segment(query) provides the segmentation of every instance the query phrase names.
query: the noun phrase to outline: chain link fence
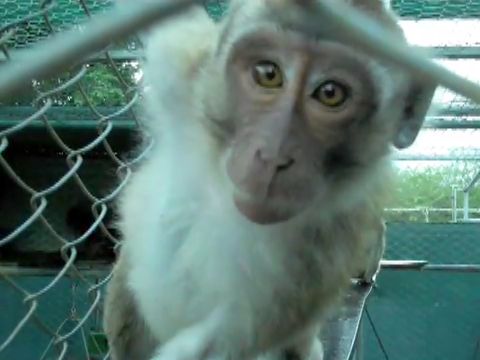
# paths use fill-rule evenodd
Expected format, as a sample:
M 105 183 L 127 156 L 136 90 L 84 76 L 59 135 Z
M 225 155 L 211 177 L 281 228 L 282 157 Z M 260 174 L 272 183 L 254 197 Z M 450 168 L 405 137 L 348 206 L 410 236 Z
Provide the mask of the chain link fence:
M 138 108 L 141 101 L 139 58 L 142 54 L 141 42 L 134 36 L 112 45 L 59 76 L 39 81 L 34 80 L 30 89 L 0 101 L 0 310 L 0 359 L 107 359 L 108 351 L 101 327 L 101 303 L 103 287 L 108 280 L 119 239 L 113 224 L 115 198 L 127 182 L 134 166 L 149 150 L 148 142 L 140 152 L 136 131 L 141 131 L 141 113 Z M 458 210 L 453 206 L 454 189 L 464 189 L 480 169 L 479 108 L 462 98 L 442 89 L 435 96 L 440 110 L 428 122 L 416 145 L 407 151 L 396 154 L 402 176 L 387 214 L 390 221 L 431 222 L 450 222 Z M 108 11 L 114 4 L 113 0 L 4 0 L 0 4 L 0 64 L 15 60 L 24 50 L 68 29 L 82 28 L 92 15 Z M 480 0 L 464 1 L 393 1 L 392 6 L 403 18 L 407 34 L 421 46 L 433 47 L 440 61 L 475 80 L 480 51 L 476 52 L 480 37 L 478 30 L 472 30 L 464 39 L 433 37 L 431 32 L 422 37 L 417 30 L 422 27 L 422 22 L 444 21 L 443 26 L 475 28 L 480 15 Z M 414 227 L 398 230 L 403 236 L 388 235 L 393 238 L 387 254 L 390 259 L 423 258 L 434 261 L 457 263 L 465 261 L 477 263 L 480 252 L 473 227 L 462 235 L 449 236 L 445 229 L 431 232 Z M 388 300 L 396 305 L 396 313 L 375 297 L 370 307 L 372 317 L 382 314 L 388 317 L 406 312 L 404 303 L 394 303 L 399 293 Z M 398 328 L 387 321 L 379 324 L 382 335 L 390 340 L 390 353 L 401 344 L 392 342 Z M 205 1 L 206 9 L 217 20 L 227 7 L 227 1 Z M 470 197 L 470 214 L 480 216 L 480 193 L 474 188 Z M 447 254 L 453 251 L 457 255 L 448 259 L 432 256 L 432 249 Z M 471 240 L 460 242 L 451 250 L 451 237 Z M 382 277 L 378 287 L 396 282 Z M 459 197 L 458 214 L 463 214 L 463 202 Z M 371 334 L 368 341 L 372 349 L 377 349 Z M 436 354 L 428 359 L 453 359 Z M 412 333 L 421 338 L 424 328 Z

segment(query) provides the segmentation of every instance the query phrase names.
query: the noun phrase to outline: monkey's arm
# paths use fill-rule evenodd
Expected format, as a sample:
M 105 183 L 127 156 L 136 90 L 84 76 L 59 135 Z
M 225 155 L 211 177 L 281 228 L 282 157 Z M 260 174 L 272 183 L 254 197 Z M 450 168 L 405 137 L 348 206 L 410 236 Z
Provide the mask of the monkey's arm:
M 214 43 L 217 30 L 217 26 L 209 17 L 204 8 L 199 6 L 154 27 L 150 32 L 146 41 L 146 62 L 143 66 L 146 90 L 147 125 L 156 139 L 156 133 L 170 131 L 172 127 L 165 126 L 165 122 L 178 122 L 182 119 L 190 119 L 189 113 L 193 96 L 191 92 L 196 75 Z M 127 275 L 133 266 L 129 261 L 128 246 L 124 246 L 107 290 L 105 304 L 104 325 L 114 360 L 149 360 L 159 343 L 147 327 L 140 313 L 131 290 L 127 287 Z M 128 214 L 135 213 L 134 209 L 143 208 L 141 195 L 135 194 L 137 187 L 130 187 L 122 209 L 129 209 Z M 126 243 L 137 241 L 137 226 L 125 227 L 122 230 Z M 148 177 L 144 182 L 153 181 Z
M 386 228 L 383 219 L 378 219 L 377 223 L 370 231 L 366 231 L 364 235 L 365 237 L 365 244 L 363 256 L 358 273 L 353 275 L 358 277 L 360 281 L 369 284 L 374 283 L 377 275 L 380 269 L 380 264 L 384 253 L 385 245 L 385 238 Z
M 104 327 L 109 343 L 112 360 L 145 360 L 149 359 L 155 348 L 156 344 L 139 313 L 132 294 L 126 285 L 126 273 L 125 262 L 122 258 L 115 266 L 114 274 L 109 283 L 105 300 L 104 315 Z
M 195 7 L 180 16 L 175 17 L 155 28 L 150 35 L 146 43 L 146 62 L 143 67 L 146 90 L 147 107 L 150 117 L 154 120 L 160 117 L 167 117 L 171 114 L 177 118 L 184 116 L 183 112 L 191 108 L 193 97 L 192 92 L 197 76 L 205 61 L 211 53 L 216 41 L 219 26 L 211 19 L 203 7 Z

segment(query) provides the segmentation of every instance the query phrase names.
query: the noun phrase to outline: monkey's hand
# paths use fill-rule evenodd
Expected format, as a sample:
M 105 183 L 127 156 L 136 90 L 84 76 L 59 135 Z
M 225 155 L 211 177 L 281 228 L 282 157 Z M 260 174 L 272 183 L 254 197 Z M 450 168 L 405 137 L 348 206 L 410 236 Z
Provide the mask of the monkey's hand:
M 293 345 L 288 347 L 284 349 L 279 352 L 274 352 L 260 357 L 255 360 L 323 360 L 324 354 L 323 347 L 321 342 L 319 338 L 317 337 L 318 331 L 314 332 L 308 333 L 306 335 L 299 338 Z
M 372 231 L 366 233 L 367 241 L 367 247 L 365 251 L 363 262 L 360 274 L 358 276 L 360 284 L 368 284 L 366 285 L 374 284 L 377 276 L 380 270 L 382 257 L 383 257 L 385 246 L 386 227 L 384 222 L 382 219 Z
M 202 323 L 182 331 L 158 350 L 155 356 L 150 360 L 207 360 L 212 343 L 207 327 Z
M 156 353 L 151 360 L 213 360 L 211 353 L 215 347 L 215 341 L 217 332 L 224 318 L 224 310 L 216 310 L 207 319 L 179 332 L 178 334 L 165 344 L 157 349 Z
M 309 358 L 309 360 L 323 360 L 324 354 L 323 347 L 321 342 L 319 339 L 315 339 L 314 344 L 313 344 Z

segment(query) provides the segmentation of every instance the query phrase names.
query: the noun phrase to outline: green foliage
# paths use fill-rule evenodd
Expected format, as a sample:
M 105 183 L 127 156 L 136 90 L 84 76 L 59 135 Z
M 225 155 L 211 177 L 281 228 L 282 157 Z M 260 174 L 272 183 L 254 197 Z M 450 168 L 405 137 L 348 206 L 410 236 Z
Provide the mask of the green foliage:
M 0 102 L 0 106 L 30 106 L 40 94 L 53 92 L 50 97 L 56 106 L 88 106 L 89 103 L 95 106 L 121 106 L 126 104 L 129 100 L 128 90 L 136 85 L 136 79 L 138 78 L 139 70 L 138 62 L 126 62 L 116 65 L 115 69 L 108 64 L 99 63 L 87 65 L 87 71 L 80 80 L 57 92 L 55 90 L 60 88 L 77 75 L 79 70 L 67 72 L 58 77 L 37 82 L 35 82 L 31 89 L 25 91 L 16 97 Z
M 118 74 L 110 66 L 103 64 L 98 64 L 90 68 L 90 69 L 82 80 L 83 95 L 78 89 L 72 93 L 72 97 L 73 105 L 78 106 L 87 106 L 87 98 L 93 105 L 112 106 L 120 106 L 125 104 L 128 100 L 126 93 L 127 89 L 133 86 L 135 81 L 134 77 L 138 67 L 136 63 L 125 63 L 118 67 Z M 86 98 L 84 94 L 88 96 Z
M 467 162 L 459 161 L 443 166 L 403 169 L 399 171 L 399 175 L 396 182 L 395 191 L 389 208 L 404 209 L 419 209 L 415 211 L 388 212 L 387 217 L 388 221 L 402 221 L 425 222 L 428 216 L 428 221 L 433 222 L 448 222 L 452 220 L 452 215 L 451 211 L 436 211 L 433 209 L 450 209 L 452 206 L 452 191 L 453 187 L 462 190 L 473 178 L 480 169 L 480 164 L 473 162 Z M 480 208 L 480 183 L 470 195 L 470 208 Z M 463 191 L 458 191 L 457 208 L 463 208 Z M 464 214 L 458 213 L 459 218 Z

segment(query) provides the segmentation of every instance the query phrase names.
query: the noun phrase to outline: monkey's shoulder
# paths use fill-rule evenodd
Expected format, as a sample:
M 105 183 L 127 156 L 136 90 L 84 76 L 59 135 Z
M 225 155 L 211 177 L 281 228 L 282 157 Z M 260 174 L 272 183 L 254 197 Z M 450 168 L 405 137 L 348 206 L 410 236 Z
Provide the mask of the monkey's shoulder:
M 155 82 L 155 77 L 160 76 L 164 79 L 170 77 L 175 77 L 177 86 L 185 79 L 191 79 L 203 64 L 214 48 L 219 32 L 218 26 L 210 19 L 204 10 L 195 9 L 187 14 L 190 16 L 182 16 L 169 21 L 155 28 L 149 36 L 146 48 L 146 59 L 145 70 L 146 78 L 153 77 Z M 185 84 L 181 84 L 183 89 Z

